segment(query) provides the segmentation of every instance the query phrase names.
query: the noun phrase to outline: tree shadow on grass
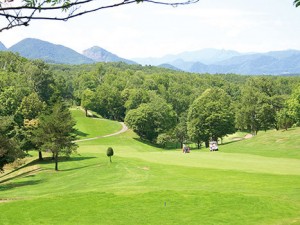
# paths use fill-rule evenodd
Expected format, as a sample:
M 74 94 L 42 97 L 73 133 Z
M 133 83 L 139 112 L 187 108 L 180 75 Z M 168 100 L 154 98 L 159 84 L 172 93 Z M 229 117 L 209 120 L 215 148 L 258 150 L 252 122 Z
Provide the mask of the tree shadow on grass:
M 0 185 L 0 191 L 6 191 L 11 189 L 20 187 L 24 186 L 35 185 L 39 184 L 43 181 L 41 180 L 30 180 L 26 181 L 16 182 L 11 183 L 3 184 Z
M 74 157 L 60 156 L 59 158 L 58 156 L 58 160 L 59 164 L 61 162 L 65 162 L 80 161 L 92 159 L 96 158 L 98 158 L 93 156 L 89 157 L 85 157 L 79 156 Z M 43 160 L 39 161 L 40 160 L 34 160 L 39 164 L 50 164 L 54 163 L 54 159 L 51 157 L 44 157 Z
M 88 165 L 85 166 L 77 167 L 66 169 L 59 169 L 59 171 L 72 171 L 86 168 L 99 166 L 100 164 L 101 163 L 97 163 Z
M 32 168 L 32 169 L 22 173 L 20 173 L 17 175 L 10 177 L 7 178 L 0 181 L 0 184 L 3 183 L 10 181 L 17 178 L 24 177 L 29 177 L 30 173 L 32 177 L 33 175 L 31 174 L 34 174 L 42 170 L 39 168 Z M 12 173 L 12 172 L 16 172 L 18 170 L 15 170 L 1 177 L 2 178 Z
M 90 134 L 77 130 L 75 132 L 74 130 L 74 134 L 77 136 L 75 137 L 86 137 Z
M 36 160 L 33 160 L 17 168 L 16 168 L 9 172 L 1 176 L 0 177 L 1 178 L 5 177 L 15 172 L 19 172 L 18 171 L 27 167 L 32 166 L 37 164 L 38 161 L 39 163 L 38 159 L 34 159 Z M 1 180 L 0 182 L 1 184 Z
M 76 157 L 72 157 L 61 156 L 58 160 L 58 167 L 60 167 L 60 163 L 67 162 L 74 162 L 86 160 L 98 158 L 96 157 L 80 157 L 82 156 Z M 100 164 L 96 163 L 94 164 L 92 164 L 80 166 L 75 166 L 71 168 L 65 169 L 58 169 L 58 171 L 69 171 L 81 169 L 91 167 L 98 165 Z M 53 157 L 46 157 L 41 161 L 39 161 L 39 164 L 42 164 L 46 165 L 53 164 L 54 166 L 54 159 L 51 158 Z
M 41 171 L 43 170 L 40 168 L 33 168 L 24 172 L 22 172 L 20 173 L 21 170 L 31 166 L 43 164 L 47 165 L 48 164 L 54 164 L 54 159 L 53 161 L 52 157 L 44 157 L 43 160 L 36 159 L 9 172 L 1 176 L 0 177 L 0 184 L 6 182 L 13 180 L 17 178 L 28 176 L 33 173 L 37 173 Z M 76 161 L 86 160 L 95 158 L 97 157 L 83 157 L 80 156 L 76 157 L 59 157 L 59 162 Z M 74 170 L 79 169 L 87 167 L 94 166 L 95 165 L 87 165 L 89 166 L 84 166 L 72 168 L 71 169 L 61 170 L 59 171 L 63 171 Z M 19 172 L 19 174 L 11 177 L 8 175 L 11 175 L 17 172 Z
M 147 140 L 140 138 L 132 138 L 135 140 L 141 143 L 151 146 L 152 147 L 159 148 L 161 147 L 157 144 L 151 142 Z
M 154 143 L 151 142 L 147 140 L 140 138 L 132 138 L 135 140 L 139 142 L 150 146 L 156 148 L 167 151 L 179 151 L 177 150 L 181 149 L 180 143 L 173 143 L 169 142 L 164 146 Z M 190 148 L 193 150 L 200 150 L 201 148 L 200 149 L 196 148 Z
M 243 141 L 247 139 L 243 138 L 235 138 L 237 139 L 233 139 L 227 142 L 220 144 L 218 145 L 221 146 L 228 145 L 233 143 Z

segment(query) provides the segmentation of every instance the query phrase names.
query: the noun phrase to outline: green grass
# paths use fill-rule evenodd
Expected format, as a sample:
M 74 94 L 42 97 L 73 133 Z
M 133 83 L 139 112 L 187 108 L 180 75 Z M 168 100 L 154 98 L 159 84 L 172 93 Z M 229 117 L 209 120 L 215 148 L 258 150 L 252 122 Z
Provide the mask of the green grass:
M 225 144 L 221 147 L 222 151 L 230 153 L 243 153 L 252 154 L 270 157 L 291 158 L 300 159 L 300 128 L 292 128 L 287 131 L 283 130 L 278 131 L 274 130 L 265 132 L 263 131 L 259 132 L 258 135 L 250 139 L 244 140 L 240 143 L 240 141 L 234 142 L 236 143 Z
M 224 224 L 243 225 L 277 225 L 300 224 L 300 163 L 298 147 L 290 148 L 291 143 L 297 143 L 300 138 L 300 128 L 284 132 L 280 131 L 260 132 L 255 138 L 225 144 L 220 146 L 220 152 L 210 152 L 206 149 L 194 150 L 189 154 L 182 154 L 179 149 L 163 150 L 152 146 L 140 141 L 134 133 L 130 131 L 116 136 L 98 139 L 79 143 L 78 154 L 74 155 L 69 159 L 61 159 L 59 166 L 60 171 L 55 172 L 53 163 L 49 158 L 40 164 L 36 160 L 14 172 L 0 175 L 0 199 L 4 200 L 0 205 L 1 217 L 0 224 L 110 224 L 114 225 L 131 224 L 171 224 L 220 225 Z M 106 155 L 106 150 L 109 146 L 113 147 L 115 154 L 112 158 L 113 163 L 109 163 L 109 159 Z M 77 115 L 78 127 L 84 119 L 82 115 Z M 106 127 L 102 126 L 102 132 L 107 133 Z M 37 158 L 34 152 L 31 159 Z M 91 126 L 91 133 L 96 133 Z M 283 138 L 282 142 L 275 142 Z
M 75 127 L 77 130 L 77 135 L 78 139 L 83 139 L 90 138 L 107 135 L 108 134 L 114 133 L 120 130 L 122 126 L 121 125 L 121 124 L 117 122 L 104 119 L 85 117 L 85 112 L 79 109 L 73 108 L 72 108 L 71 112 L 77 123 Z

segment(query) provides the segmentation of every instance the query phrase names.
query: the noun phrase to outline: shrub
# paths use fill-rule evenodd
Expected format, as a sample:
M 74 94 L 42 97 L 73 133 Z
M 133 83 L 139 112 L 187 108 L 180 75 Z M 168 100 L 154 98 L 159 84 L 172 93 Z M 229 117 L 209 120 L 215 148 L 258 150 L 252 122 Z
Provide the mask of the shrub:
M 112 162 L 111 157 L 112 155 L 113 157 L 114 153 L 113 148 L 109 147 L 107 150 L 107 156 L 110 157 L 110 162 Z

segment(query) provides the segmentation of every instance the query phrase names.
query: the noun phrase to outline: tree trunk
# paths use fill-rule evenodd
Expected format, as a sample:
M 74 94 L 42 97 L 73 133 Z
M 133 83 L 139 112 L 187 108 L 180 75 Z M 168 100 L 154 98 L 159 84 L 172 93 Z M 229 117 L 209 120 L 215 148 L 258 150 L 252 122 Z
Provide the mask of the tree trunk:
M 110 163 L 112 163 L 111 156 L 110 157 Z
M 209 146 L 209 141 L 207 139 L 205 142 L 205 147 L 208 148 Z
M 86 117 L 88 117 L 88 110 L 86 108 L 85 111 Z
M 58 153 L 55 153 L 55 171 L 58 171 Z
M 43 152 L 39 151 L 39 161 L 42 161 L 43 160 L 42 153 Z

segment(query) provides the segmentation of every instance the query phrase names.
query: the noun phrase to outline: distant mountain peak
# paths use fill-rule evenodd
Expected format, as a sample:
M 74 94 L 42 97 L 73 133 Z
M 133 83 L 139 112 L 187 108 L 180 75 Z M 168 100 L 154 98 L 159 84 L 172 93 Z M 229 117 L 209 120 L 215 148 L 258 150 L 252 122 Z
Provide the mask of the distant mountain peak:
M 131 61 L 120 57 L 98 46 L 94 46 L 90 48 L 83 51 L 83 55 L 97 62 L 124 62 L 130 64 L 137 64 L 133 61 Z
M 71 49 L 62 45 L 55 44 L 45 41 L 33 38 L 27 38 L 22 40 L 8 49 L 10 51 L 14 52 L 18 52 L 21 56 L 32 59 L 41 59 L 47 62 L 54 63 L 72 64 L 76 64 L 93 63 L 93 60 L 90 59 Z

